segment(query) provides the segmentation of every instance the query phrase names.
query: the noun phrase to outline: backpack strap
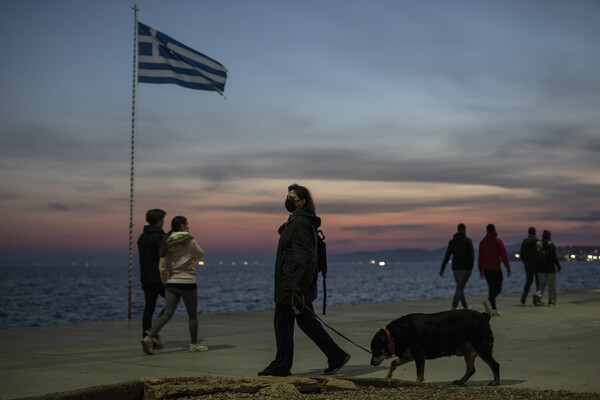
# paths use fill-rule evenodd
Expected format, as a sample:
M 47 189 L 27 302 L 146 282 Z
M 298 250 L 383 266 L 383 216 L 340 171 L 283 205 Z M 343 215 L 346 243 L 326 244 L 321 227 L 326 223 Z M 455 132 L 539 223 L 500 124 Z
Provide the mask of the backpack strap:
M 326 249 L 324 239 L 325 241 L 325 236 L 322 230 L 315 228 L 316 239 L 317 253 L 317 262 L 319 266 L 321 274 L 323 278 L 322 285 L 323 283 L 323 304 L 322 311 L 323 315 L 326 315 L 326 301 L 327 293 L 326 282 L 327 268 Z M 321 249 L 324 254 L 319 252 L 319 244 L 322 244 Z

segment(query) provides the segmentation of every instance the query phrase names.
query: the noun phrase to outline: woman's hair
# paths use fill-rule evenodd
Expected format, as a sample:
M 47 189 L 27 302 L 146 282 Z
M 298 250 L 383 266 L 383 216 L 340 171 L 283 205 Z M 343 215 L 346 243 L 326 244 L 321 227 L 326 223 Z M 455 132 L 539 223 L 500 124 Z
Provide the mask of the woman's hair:
M 314 215 L 316 214 L 316 208 L 310 192 L 306 187 L 297 184 L 293 184 L 288 187 L 288 191 L 294 191 L 300 200 L 305 200 L 305 204 L 303 205 L 302 210 L 311 214 Z
M 171 230 L 167 234 L 163 240 L 159 252 L 159 256 L 164 257 L 168 253 L 167 242 L 168 239 L 173 232 L 177 232 L 182 231 L 183 226 L 187 223 L 187 218 L 183 216 L 177 216 L 172 219 L 171 224 Z
M 187 223 L 187 218 L 183 216 L 176 216 L 172 219 L 171 224 L 171 230 L 169 231 L 169 235 L 173 232 L 177 232 L 182 230 L 183 226 Z
M 542 240 L 550 240 L 551 238 L 551 232 L 547 230 L 544 230 L 542 236 Z

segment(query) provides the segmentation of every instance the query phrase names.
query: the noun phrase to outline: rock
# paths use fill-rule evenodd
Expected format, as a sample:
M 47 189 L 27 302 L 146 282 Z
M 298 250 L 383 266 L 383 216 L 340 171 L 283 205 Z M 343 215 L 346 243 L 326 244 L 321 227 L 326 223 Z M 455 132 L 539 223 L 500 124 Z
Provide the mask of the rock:
M 353 382 L 346 380 L 333 378 L 329 378 L 325 380 L 325 384 L 324 391 L 326 392 L 330 392 L 348 390 L 358 390 L 358 386 Z
M 303 397 L 299 390 L 293 384 L 287 383 L 276 383 L 258 391 L 258 395 L 272 399 L 302 399 Z

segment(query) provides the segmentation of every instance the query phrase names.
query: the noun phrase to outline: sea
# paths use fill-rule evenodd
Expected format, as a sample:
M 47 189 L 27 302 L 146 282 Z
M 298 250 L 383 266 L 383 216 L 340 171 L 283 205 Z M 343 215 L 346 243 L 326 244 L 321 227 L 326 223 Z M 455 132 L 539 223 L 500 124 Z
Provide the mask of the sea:
M 49 267 L 45 266 L 15 267 L 1 266 L 0 271 L 0 329 L 119 320 L 127 319 L 131 302 L 131 318 L 138 319 L 142 316 L 144 301 L 137 267 L 133 267 L 131 298 L 129 294 L 129 267 L 77 266 Z M 327 306 L 442 298 L 448 298 L 448 309 L 455 286 L 451 266 L 447 266 L 444 276 L 439 276 L 440 262 L 396 262 L 382 266 L 366 263 L 329 263 L 327 278 Z M 245 265 L 200 265 L 197 279 L 198 287 L 198 309 L 200 314 L 242 312 L 274 309 L 273 296 L 273 263 L 256 263 Z M 600 288 L 600 262 L 564 262 L 562 270 L 558 275 L 558 290 Z M 511 277 L 504 275 L 503 293 L 521 293 L 525 280 L 523 265 L 515 260 Z M 479 276 L 475 268 L 465 290 L 466 297 L 487 294 L 487 284 Z M 322 304 L 322 277 L 319 277 L 319 297 L 314 303 L 317 308 Z M 180 304 L 175 315 L 185 315 L 184 305 Z M 161 297 L 157 310 L 165 303 Z

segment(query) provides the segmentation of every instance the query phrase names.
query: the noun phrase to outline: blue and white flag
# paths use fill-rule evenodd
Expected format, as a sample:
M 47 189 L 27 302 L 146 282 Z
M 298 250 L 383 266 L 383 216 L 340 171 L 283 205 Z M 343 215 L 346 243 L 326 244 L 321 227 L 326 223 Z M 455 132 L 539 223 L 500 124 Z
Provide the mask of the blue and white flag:
M 170 83 L 193 89 L 216 91 L 223 95 L 228 70 L 220 63 L 192 49 L 164 34 L 138 22 L 138 54 L 139 58 L 138 69 L 138 81 L 148 83 Z

